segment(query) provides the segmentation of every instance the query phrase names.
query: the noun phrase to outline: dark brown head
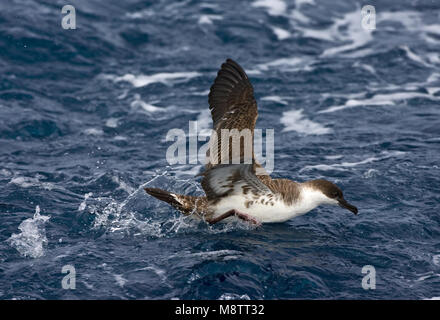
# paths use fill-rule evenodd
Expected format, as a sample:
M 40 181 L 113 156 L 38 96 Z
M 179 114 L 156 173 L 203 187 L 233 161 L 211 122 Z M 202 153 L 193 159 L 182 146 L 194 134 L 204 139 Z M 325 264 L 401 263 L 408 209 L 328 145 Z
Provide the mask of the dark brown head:
M 333 183 L 329 181 L 322 179 L 317 180 L 313 180 L 306 183 L 311 186 L 311 187 L 320 191 L 330 200 L 329 203 L 337 204 L 342 207 L 349 210 L 355 214 L 358 214 L 358 209 L 354 206 L 350 204 L 345 200 L 343 196 L 343 192 Z

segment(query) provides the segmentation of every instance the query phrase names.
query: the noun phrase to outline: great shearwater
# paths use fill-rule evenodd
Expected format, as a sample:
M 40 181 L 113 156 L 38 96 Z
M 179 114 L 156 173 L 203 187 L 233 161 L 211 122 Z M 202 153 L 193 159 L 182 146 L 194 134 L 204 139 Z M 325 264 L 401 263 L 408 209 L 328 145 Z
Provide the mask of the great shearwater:
M 356 214 L 358 209 L 346 201 L 341 190 L 333 183 L 323 179 L 313 180 L 301 183 L 286 179 L 272 179 L 255 159 L 253 152 L 251 163 L 244 163 L 244 144 L 238 139 L 241 163 L 232 161 L 232 144 L 230 139 L 221 138 L 221 130 L 249 130 L 252 135 L 251 142 L 253 146 L 253 134 L 258 113 L 251 83 L 243 68 L 231 59 L 227 59 L 222 65 L 210 90 L 209 97 L 209 105 L 213 121 L 213 133 L 211 138 L 218 147 L 219 152 L 214 155 L 207 153 L 207 157 L 214 157 L 216 161 L 208 161 L 203 176 L 201 184 L 206 196 L 194 196 L 177 194 L 156 188 L 144 188 L 147 193 L 169 204 L 186 215 L 193 214 L 212 224 L 233 216 L 255 224 L 283 222 L 306 213 L 322 204 L 338 205 Z M 226 163 L 222 157 L 226 148 L 228 149 Z M 217 139 L 212 139 L 215 134 Z

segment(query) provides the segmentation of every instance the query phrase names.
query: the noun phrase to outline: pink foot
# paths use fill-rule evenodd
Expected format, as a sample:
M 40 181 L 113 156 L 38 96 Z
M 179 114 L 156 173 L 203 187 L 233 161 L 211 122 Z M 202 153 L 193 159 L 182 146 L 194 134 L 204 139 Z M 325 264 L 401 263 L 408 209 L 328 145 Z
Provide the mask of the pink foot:
M 261 226 L 261 222 L 256 219 L 248 214 L 237 211 L 236 212 L 236 216 L 245 221 L 247 221 L 257 226 Z
M 234 215 L 239 218 L 243 220 L 251 223 L 257 226 L 261 226 L 261 222 L 256 219 L 253 217 L 247 214 L 234 209 L 232 209 L 215 218 L 207 219 L 205 220 L 210 224 L 214 224 L 222 220 Z

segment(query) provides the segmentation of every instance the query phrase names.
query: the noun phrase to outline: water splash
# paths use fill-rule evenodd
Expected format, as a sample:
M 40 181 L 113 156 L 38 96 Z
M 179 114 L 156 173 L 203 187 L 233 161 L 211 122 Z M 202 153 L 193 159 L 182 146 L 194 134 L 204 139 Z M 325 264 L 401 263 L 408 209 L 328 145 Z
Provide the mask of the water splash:
M 34 258 L 38 258 L 44 256 L 44 247 L 47 243 L 47 239 L 45 233 L 44 225 L 50 218 L 50 216 L 44 216 L 40 215 L 40 208 L 37 204 L 33 218 L 26 219 L 20 224 L 18 228 L 22 233 L 17 234 L 13 234 L 7 241 L 10 245 L 16 249 L 22 256 Z

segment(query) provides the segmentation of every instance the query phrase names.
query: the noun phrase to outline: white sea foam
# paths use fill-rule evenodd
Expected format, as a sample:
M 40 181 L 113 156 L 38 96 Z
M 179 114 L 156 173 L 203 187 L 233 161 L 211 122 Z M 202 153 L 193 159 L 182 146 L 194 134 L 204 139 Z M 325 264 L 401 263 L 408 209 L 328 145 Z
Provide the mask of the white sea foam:
M 44 255 L 44 247 L 47 243 L 47 239 L 45 233 L 44 225 L 50 218 L 50 216 L 44 216 L 40 215 L 40 207 L 36 206 L 35 212 L 33 217 L 25 220 L 20 224 L 18 228 L 22 233 L 16 234 L 12 234 L 10 238 L 7 241 L 10 245 L 16 249 L 20 254 L 26 257 L 38 258 Z
M 360 10 L 356 10 L 351 12 L 345 13 L 342 17 L 335 19 L 333 23 L 330 27 L 323 29 L 315 29 L 309 25 L 310 19 L 305 16 L 298 10 L 294 10 L 291 15 L 292 21 L 296 30 L 299 30 L 304 37 L 312 38 L 336 43 L 334 42 L 346 43 L 342 45 L 325 49 L 321 56 L 330 56 L 360 48 L 372 40 L 372 34 L 370 30 L 363 29 L 361 25 L 361 17 Z M 301 24 L 296 23 L 301 21 Z
M 224 249 L 226 250 L 219 250 L 199 252 L 195 252 L 195 253 L 187 251 L 181 252 L 180 253 L 175 255 L 172 255 L 168 258 L 179 258 L 179 259 L 183 257 L 187 258 L 191 258 L 191 260 L 195 260 L 195 259 L 204 261 L 211 260 L 216 260 L 220 259 L 224 261 L 238 259 L 241 255 L 242 257 L 242 252 L 235 250 L 230 250 Z
M 362 28 L 360 8 L 344 14 L 339 18 L 335 19 L 333 23 L 330 27 L 323 29 L 315 29 L 310 26 L 310 20 L 298 8 L 294 10 L 290 16 L 295 29 L 300 31 L 304 37 L 307 37 L 337 43 L 344 43 L 327 49 L 322 54 L 322 56 L 331 56 L 341 54 L 351 57 L 358 57 L 368 55 L 373 51 L 369 48 L 358 50 L 370 43 L 373 39 L 373 31 Z M 376 20 L 377 24 L 388 22 L 393 22 L 400 23 L 407 31 L 416 33 L 430 43 L 439 43 L 438 39 L 431 36 L 433 34 L 437 36 L 440 35 L 440 25 L 436 24 L 427 24 L 422 19 L 420 13 L 413 11 L 403 11 L 387 12 L 379 11 L 376 16 Z M 417 56 L 409 53 L 408 58 L 418 60 Z M 386 29 L 377 29 L 381 31 Z
M 329 30 L 329 35 L 330 33 L 332 41 L 351 42 L 347 44 L 331 48 L 325 50 L 322 55 L 325 56 L 333 55 L 362 47 L 373 39 L 372 32 L 373 31 L 362 28 L 360 21 L 361 18 L 359 9 L 346 14 L 341 18 L 336 20 Z M 307 35 L 307 30 L 304 34 Z
M 306 118 L 303 113 L 303 108 L 298 110 L 292 110 L 284 112 L 280 120 L 280 121 L 284 126 L 283 132 L 294 131 L 304 134 L 312 135 L 316 135 L 327 134 L 331 132 L 331 129 L 324 126 L 318 123 L 312 121 Z
M 279 103 L 285 105 L 286 105 L 289 103 L 285 100 L 288 99 L 283 97 L 277 96 L 266 96 L 261 98 L 262 101 L 271 101 Z
M 440 73 L 435 72 L 433 73 L 428 77 L 427 82 L 430 83 L 440 80 Z
M 118 123 L 119 119 L 117 118 L 108 118 L 105 123 L 106 126 L 110 128 L 114 128 L 118 127 Z
M 416 98 L 424 98 L 436 101 L 440 100 L 440 97 L 436 97 L 430 94 L 423 93 L 417 92 L 392 92 L 394 93 L 380 94 L 374 95 L 373 97 L 365 99 L 350 99 L 346 101 L 343 105 L 338 105 L 327 108 L 318 112 L 319 113 L 328 113 L 350 108 L 361 106 L 371 106 L 375 105 L 380 106 L 391 105 L 395 105 L 397 101 L 406 100 Z
M 124 287 L 127 281 L 123 276 L 118 274 L 115 274 L 113 275 L 117 283 L 120 287 Z
M 271 28 L 274 33 L 280 41 L 283 40 L 288 39 L 291 35 L 292 34 L 288 31 L 284 29 L 278 27 L 272 26 Z
M 417 275 L 420 277 L 415 280 L 416 281 L 423 281 L 427 279 L 429 279 L 435 277 L 440 277 L 440 274 L 438 274 L 432 271 L 428 271 L 430 272 L 427 272 L 423 274 Z
M 398 23 L 402 25 L 406 29 L 410 32 L 415 33 L 429 43 L 438 44 L 439 40 L 436 38 L 431 36 L 431 34 L 440 35 L 440 24 L 427 24 L 423 19 L 420 13 L 415 11 L 408 11 L 386 12 L 380 12 L 380 10 L 377 14 L 377 22 L 390 21 Z
M 81 203 L 78 208 L 78 211 L 84 211 L 84 210 L 86 207 L 87 203 L 87 199 L 91 197 L 94 194 L 91 192 L 84 194 L 84 201 L 82 202 Z
M 126 13 L 125 16 L 131 19 L 140 19 L 150 17 L 156 14 L 153 10 L 147 9 L 145 9 L 143 10 L 130 13 Z
M 19 186 L 23 188 L 38 187 L 40 187 L 47 190 L 51 190 L 55 187 L 52 183 L 46 182 L 41 182 L 39 179 L 41 178 L 37 175 L 34 177 L 26 177 L 20 176 L 12 178 L 9 183 L 11 183 Z
M 434 86 L 434 83 L 440 80 L 440 73 L 434 72 L 423 82 L 412 82 L 400 85 L 390 84 L 385 86 L 381 84 L 379 85 L 367 85 L 368 92 L 350 93 L 345 94 L 331 93 L 326 93 L 322 94 L 322 99 L 333 98 L 346 98 L 347 100 L 344 104 L 332 106 L 324 110 L 319 111 L 318 113 L 323 113 L 332 112 L 348 108 L 367 105 L 376 105 L 380 106 L 393 105 L 398 101 L 414 98 L 425 98 L 436 101 L 440 98 L 434 95 L 439 91 L 440 87 Z M 393 91 L 395 92 L 377 94 L 371 97 L 367 98 L 366 97 L 369 92 L 379 91 Z M 429 93 L 415 92 L 415 90 L 419 90 L 423 87 Z M 400 90 L 407 90 L 403 92 Z
M 113 175 L 112 180 L 120 186 L 117 188 L 123 190 L 129 194 L 133 193 L 136 190 L 130 186 L 125 182 L 121 180 L 118 176 L 114 176 Z
M 433 255 L 432 259 L 434 264 L 437 266 L 440 266 L 440 254 L 435 254 L 437 255 Z
M 430 53 L 426 54 L 426 56 L 430 62 L 430 63 L 435 64 L 440 64 L 440 54 L 435 52 Z
M 353 64 L 354 67 L 358 67 L 363 69 L 371 73 L 372 74 L 377 74 L 377 73 L 374 67 L 368 64 L 361 63 L 358 61 Z
M 214 9 L 218 8 L 218 4 L 216 3 L 202 2 L 204 3 L 200 3 L 200 7 L 203 8 L 207 8 Z
M 294 10 L 292 10 L 291 15 L 290 15 L 293 20 L 296 21 L 300 22 L 304 24 L 306 24 L 310 23 L 310 19 L 301 12 L 300 10 L 296 9 Z
M 179 179 L 180 178 L 187 176 L 193 177 L 197 175 L 201 170 L 202 169 L 202 165 L 186 165 L 176 166 L 177 165 L 173 166 L 173 171 Z
M 104 134 L 103 130 L 98 128 L 88 128 L 83 131 L 86 135 L 99 136 L 100 136 Z
M 122 76 L 118 77 L 112 76 L 104 76 L 116 82 L 120 82 L 123 81 L 131 83 L 135 87 L 141 87 L 149 85 L 153 83 L 161 83 L 167 85 L 171 85 L 178 82 L 182 82 L 187 81 L 192 78 L 200 76 L 201 74 L 197 72 L 177 72 L 173 73 L 160 73 L 149 75 L 140 75 L 126 74 Z
M 308 66 L 307 60 L 305 58 L 295 57 L 290 57 L 288 58 L 282 58 L 271 61 L 267 63 L 257 65 L 257 69 L 260 70 L 265 71 L 271 68 L 276 68 L 283 67 L 284 70 L 290 71 L 294 71 L 300 69 L 304 69 L 305 66 Z
M 301 6 L 304 4 L 308 4 L 313 5 L 315 4 L 315 0 L 295 0 L 295 2 L 296 6 L 300 7 Z
M 137 269 L 135 270 L 139 271 L 146 270 L 153 271 L 156 275 L 160 277 L 163 282 L 167 280 L 166 271 L 163 269 L 159 268 L 155 266 L 146 266 L 148 267 Z
M 369 157 L 363 160 L 354 162 L 344 162 L 336 164 L 332 164 L 328 165 L 326 164 L 310 165 L 303 167 L 299 172 L 307 171 L 317 169 L 315 170 L 320 170 L 324 171 L 333 170 L 344 171 L 349 170 L 346 168 L 350 168 L 364 164 L 370 163 L 398 156 L 405 154 L 405 152 L 397 151 L 387 152 L 389 151 L 383 151 L 380 156 Z
M 440 87 L 426 87 L 427 90 L 429 95 L 433 95 L 440 91 Z
M 419 28 L 420 22 L 420 13 L 413 11 L 380 11 L 376 13 L 377 18 L 376 21 L 380 23 L 386 21 L 393 21 L 401 24 L 407 29 L 415 30 Z
M 198 22 L 200 24 L 213 24 L 213 21 L 217 20 L 221 20 L 224 18 L 220 15 L 206 14 L 200 16 Z
M 426 67 L 433 67 L 433 65 L 425 61 L 419 56 L 412 51 L 408 46 L 404 45 L 400 46 L 405 52 L 408 58 L 416 62 L 425 66 Z
M 129 90 L 128 89 L 124 89 L 122 93 L 118 96 L 117 95 L 117 99 L 121 100 L 126 98 L 128 94 Z
M 140 110 L 149 114 L 151 113 L 158 112 L 162 112 L 167 110 L 164 108 L 158 107 L 148 103 L 142 100 L 139 94 L 135 94 L 134 96 L 134 100 L 132 101 L 130 105 L 133 110 Z
M 422 22 L 419 26 L 422 32 L 422 38 L 427 42 L 433 44 L 438 45 L 440 41 L 439 41 L 438 37 L 440 34 L 440 24 L 426 25 Z M 431 36 L 431 34 L 437 35 L 435 37 Z
M 241 295 L 233 293 L 224 293 L 217 299 L 220 300 L 251 300 L 249 296 L 246 294 Z
M 12 175 L 13 174 L 10 170 L 4 169 L 0 169 L 0 175 L 5 176 L 3 177 L 8 177 Z
M 252 4 L 253 7 L 261 8 L 265 8 L 267 10 L 268 14 L 273 16 L 277 16 L 285 14 L 287 7 L 287 6 L 285 2 L 281 0 L 258 0 L 253 3 Z
M 326 159 L 332 160 L 336 160 L 339 159 L 343 157 L 342 155 L 328 155 L 323 157 Z
M 115 136 L 112 138 L 116 141 L 124 141 L 128 140 L 128 138 L 124 136 L 118 135 L 116 136 Z
M 207 251 L 201 252 L 192 253 L 184 254 L 184 256 L 189 257 L 201 257 L 205 259 L 208 258 L 215 258 L 229 256 L 235 256 L 243 254 L 240 252 L 241 251 L 224 249 L 224 250 Z
M 210 90 L 205 90 L 203 91 L 199 91 L 193 92 L 190 94 L 197 96 L 208 96 L 210 92 Z
M 363 175 L 363 177 L 369 179 L 367 178 L 371 178 L 379 174 L 379 171 L 375 169 L 368 169 Z

